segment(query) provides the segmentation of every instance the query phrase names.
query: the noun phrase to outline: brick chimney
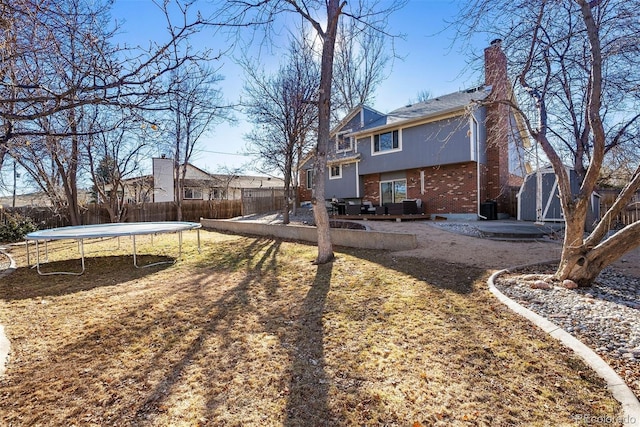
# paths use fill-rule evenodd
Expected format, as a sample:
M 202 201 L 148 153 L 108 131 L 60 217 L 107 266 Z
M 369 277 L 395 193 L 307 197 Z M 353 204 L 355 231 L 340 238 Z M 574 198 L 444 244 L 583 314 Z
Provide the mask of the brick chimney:
M 509 167 L 508 148 L 510 123 L 509 119 L 510 111 L 508 106 L 499 102 L 509 99 L 510 90 L 507 75 L 507 59 L 501 47 L 501 39 L 496 39 L 484 50 L 485 68 L 485 84 L 491 87 L 491 91 L 487 99 L 491 103 L 487 106 L 486 129 L 487 146 L 486 183 L 486 199 L 497 202 L 497 213 L 509 212 Z

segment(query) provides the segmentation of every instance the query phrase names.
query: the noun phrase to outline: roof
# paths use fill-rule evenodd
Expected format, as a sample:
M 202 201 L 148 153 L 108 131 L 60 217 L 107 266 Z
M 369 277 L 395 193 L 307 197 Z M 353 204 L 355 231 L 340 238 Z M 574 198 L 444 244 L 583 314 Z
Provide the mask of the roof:
M 482 101 L 489 95 L 491 87 L 487 86 L 480 87 L 448 94 L 430 99 L 426 101 L 404 106 L 390 112 L 380 119 L 369 124 L 355 133 L 361 133 L 369 131 L 372 129 L 396 125 L 405 122 L 411 122 L 465 109 L 471 104 L 476 101 Z

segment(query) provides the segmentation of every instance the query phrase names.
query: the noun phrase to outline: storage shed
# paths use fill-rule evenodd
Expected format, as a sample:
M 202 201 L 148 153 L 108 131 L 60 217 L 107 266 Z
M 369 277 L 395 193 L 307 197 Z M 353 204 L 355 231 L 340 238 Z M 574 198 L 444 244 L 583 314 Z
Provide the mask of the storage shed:
M 540 209 L 541 213 L 541 220 L 545 222 L 560 222 L 564 220 L 559 197 L 557 178 L 551 167 L 540 169 L 540 178 L 542 194 L 539 206 L 537 201 L 538 173 L 536 172 L 531 173 L 526 176 L 517 196 L 518 210 L 518 220 L 529 221 L 537 221 L 537 210 Z M 600 217 L 600 196 L 594 192 L 591 197 L 589 211 L 587 215 L 587 228 L 589 229 Z M 574 194 L 578 193 L 580 186 L 580 181 L 576 172 L 572 169 L 568 169 L 570 178 L 571 189 Z

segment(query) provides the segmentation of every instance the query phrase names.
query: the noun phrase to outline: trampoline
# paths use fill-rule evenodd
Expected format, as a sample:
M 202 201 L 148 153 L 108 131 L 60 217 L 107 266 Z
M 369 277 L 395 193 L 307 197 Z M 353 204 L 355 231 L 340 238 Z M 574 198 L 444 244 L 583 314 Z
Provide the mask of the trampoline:
M 36 231 L 25 235 L 25 241 L 27 256 L 27 264 L 30 266 L 29 241 L 35 241 L 36 259 L 36 267 L 38 274 L 43 275 L 65 274 L 70 275 L 82 275 L 85 271 L 84 239 L 130 236 L 132 240 L 133 263 L 136 268 L 144 268 L 162 264 L 172 264 L 182 255 L 182 231 L 197 230 L 198 251 L 200 251 L 200 237 L 199 230 L 202 224 L 191 222 L 184 222 L 168 221 L 166 222 L 148 222 L 114 223 L 64 227 Z M 78 242 L 81 259 L 81 272 L 73 272 L 60 271 L 52 272 L 42 272 L 40 268 L 40 253 L 39 242 L 44 241 L 46 258 L 48 258 L 47 242 L 55 240 L 74 240 Z M 136 243 L 136 235 L 152 235 L 165 233 L 177 233 L 179 237 L 179 252 L 174 261 L 165 261 L 139 266 L 137 262 Z

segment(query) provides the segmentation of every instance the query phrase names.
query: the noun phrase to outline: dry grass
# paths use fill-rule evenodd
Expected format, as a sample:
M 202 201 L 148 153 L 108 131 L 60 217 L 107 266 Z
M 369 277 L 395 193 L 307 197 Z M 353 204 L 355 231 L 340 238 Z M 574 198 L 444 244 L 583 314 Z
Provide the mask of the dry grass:
M 497 302 L 486 289 L 487 272 L 432 260 L 398 258 L 377 251 L 345 250 L 330 265 L 314 266 L 315 247 L 295 243 L 203 232 L 203 253 L 197 254 L 193 235 L 185 238 L 185 258 L 178 264 L 135 270 L 129 256 L 110 256 L 115 240 L 87 244 L 92 253 L 84 276 L 40 276 L 25 266 L 24 247 L 12 249 L 21 268 L 0 282 L 0 317 L 13 346 L 6 376 L 0 380 L 0 419 L 3 426 L 78 425 L 194 426 L 198 425 L 277 426 L 513 426 L 581 426 L 575 416 L 615 417 L 621 409 L 600 380 L 572 354 Z M 52 263 L 45 268 L 77 268 L 79 261 L 55 261 L 77 253 L 73 244 L 50 250 Z M 155 238 L 153 247 L 140 245 L 140 251 L 169 255 L 175 252 L 175 236 Z M 156 257 L 150 255 L 140 260 L 147 263 Z

